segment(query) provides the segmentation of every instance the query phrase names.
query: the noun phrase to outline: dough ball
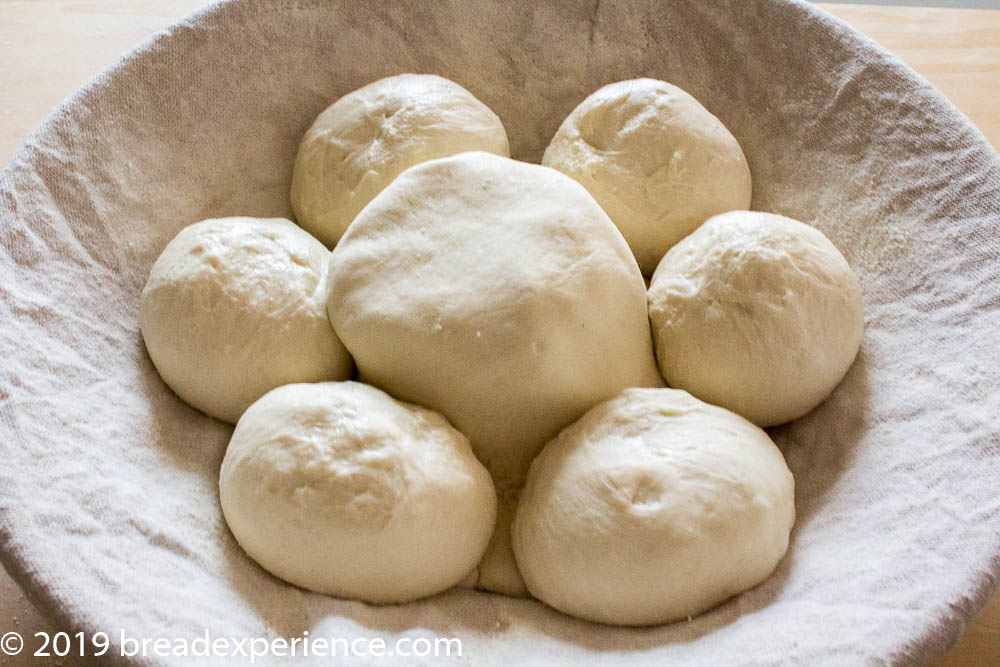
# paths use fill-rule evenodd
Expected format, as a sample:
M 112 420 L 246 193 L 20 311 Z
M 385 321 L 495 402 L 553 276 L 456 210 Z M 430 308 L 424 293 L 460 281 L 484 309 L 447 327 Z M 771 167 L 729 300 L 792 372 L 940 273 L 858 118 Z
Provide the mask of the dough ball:
M 556 609 L 587 620 L 619 625 L 644 625 L 664 623 L 700 613 L 768 578 L 786 551 L 794 518 L 793 479 L 779 450 L 762 430 L 735 414 L 695 399 L 684 391 L 665 389 L 633 389 L 597 406 L 548 444 L 533 464 L 519 504 L 512 531 L 514 552 L 530 593 Z
M 248 409 L 237 425 L 225 455 L 220 474 L 221 505 L 228 525 L 243 549 L 264 568 L 288 582 L 321 593 L 379 603 L 405 602 L 440 592 L 462 581 L 482 555 L 492 532 L 496 509 L 494 488 L 486 469 L 475 459 L 466 439 L 438 413 L 397 401 L 377 389 L 355 382 L 286 385 L 268 393 Z
M 567 116 L 543 155 L 543 164 L 560 170 L 583 184 L 618 226 L 630 246 L 644 275 L 651 274 L 667 250 L 714 214 L 749 207 L 751 199 L 751 173 L 739 144 L 723 124 L 688 93 L 666 82 L 650 79 L 638 79 L 609 84 L 589 96 Z
M 361 209 L 406 168 L 431 159 L 477 150 L 509 156 L 509 146 L 501 120 L 486 106 L 460 85 L 436 75 L 403 74 L 378 80 L 341 98 L 320 114 L 301 142 L 292 178 L 291 201 L 298 223 L 328 246 L 332 248 Z
M 151 359 L 166 384 L 188 404 L 220 420 L 234 424 L 249 405 L 272 388 L 294 382 L 348 379 L 353 371 L 352 359 L 331 328 L 325 309 L 325 289 L 328 252 L 322 244 L 288 220 L 234 217 L 207 220 L 187 226 L 168 244 L 154 264 L 141 295 L 140 326 Z
M 333 326 L 355 358 L 362 379 L 399 398 L 439 410 L 464 434 L 502 492 L 521 485 L 531 461 L 547 440 L 595 404 L 630 386 L 662 385 L 653 355 L 642 277 L 622 237 L 583 187 L 554 170 L 476 151 L 428 162 L 405 171 L 364 209 L 330 256 L 328 307 Z
M 859 283 L 844 257 L 820 231 L 801 222 L 770 213 L 735 211 L 715 216 L 669 251 L 653 276 L 648 296 L 659 367 L 668 384 L 738 413 L 761 426 L 777 425 L 802 416 L 825 399 L 845 375 L 859 348 L 864 323 Z

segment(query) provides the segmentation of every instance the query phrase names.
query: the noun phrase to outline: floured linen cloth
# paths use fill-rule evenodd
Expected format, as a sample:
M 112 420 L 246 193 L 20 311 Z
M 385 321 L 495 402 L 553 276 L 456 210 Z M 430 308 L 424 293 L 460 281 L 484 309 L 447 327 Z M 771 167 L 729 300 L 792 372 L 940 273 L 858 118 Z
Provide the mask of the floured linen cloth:
M 1000 242 L 1000 161 L 981 134 L 927 82 L 864 37 L 806 3 L 773 0 L 495 3 L 286 2 L 219 3 L 180 22 L 123 58 L 64 103 L 18 152 L 0 180 L 0 553 L 3 564 L 42 610 L 68 629 L 111 634 L 114 656 L 125 638 L 276 637 L 385 638 L 456 637 L 462 640 L 461 662 L 473 664 L 767 664 L 914 663 L 946 650 L 991 594 L 1000 564 Z M 290 216 L 289 184 L 298 141 L 315 116 L 336 98 L 377 78 L 403 72 L 433 72 L 457 81 L 497 112 L 507 128 L 515 157 L 536 162 L 564 116 L 589 93 L 611 81 L 646 76 L 669 80 L 697 96 L 741 141 L 753 173 L 753 208 L 792 216 L 821 228 L 847 257 L 863 285 L 866 327 L 859 357 L 833 396 L 808 416 L 772 432 L 795 475 L 798 517 L 789 552 L 767 582 L 690 621 L 638 630 L 579 622 L 534 602 L 458 589 L 414 604 L 381 607 L 315 595 L 282 583 L 247 559 L 227 530 L 218 504 L 217 475 L 231 428 L 186 407 L 159 379 L 145 352 L 138 325 L 139 294 L 154 259 L 179 228 L 212 215 Z M 192 657 L 147 657 L 130 661 L 193 664 Z

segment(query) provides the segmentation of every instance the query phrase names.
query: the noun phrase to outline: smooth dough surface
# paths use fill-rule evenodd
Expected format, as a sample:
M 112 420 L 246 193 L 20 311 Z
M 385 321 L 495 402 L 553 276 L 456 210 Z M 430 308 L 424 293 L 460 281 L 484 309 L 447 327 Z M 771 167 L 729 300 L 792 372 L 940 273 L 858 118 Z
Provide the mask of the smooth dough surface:
M 859 349 L 864 324 L 860 287 L 845 258 L 819 230 L 793 219 L 770 213 L 735 211 L 715 216 L 669 251 L 654 274 L 648 294 L 658 365 L 669 386 L 686 390 L 701 399 L 737 412 L 762 427 L 780 424 L 802 416 L 825 399 L 845 375 Z
M 272 388 L 288 383 L 347 379 L 353 371 L 352 359 L 331 328 L 325 309 L 325 289 L 328 252 L 324 246 L 289 220 L 236 217 L 206 220 L 187 226 L 168 244 L 154 264 L 141 295 L 140 324 L 147 350 L 162 379 L 188 404 L 220 420 L 234 424 L 249 405 Z
M 361 209 L 388 184 L 407 168 L 428 160 L 475 150 L 509 156 L 508 140 L 500 118 L 459 84 L 435 75 L 404 74 L 381 79 L 342 97 L 320 114 L 301 141 L 293 174 L 291 200 L 298 224 L 332 248 Z
M 437 412 L 399 402 L 378 389 L 354 381 L 287 385 L 271 391 L 251 406 L 237 424 L 223 461 L 220 477 L 221 504 L 227 523 L 243 549 L 268 571 L 289 582 L 317 592 L 378 603 L 399 603 L 437 593 L 461 582 L 478 562 L 492 533 L 496 509 L 494 488 L 488 473 L 473 455 L 467 440 Z
M 644 274 L 650 275 L 668 249 L 711 216 L 728 210 L 749 208 L 751 197 L 751 173 L 739 143 L 722 123 L 687 92 L 669 83 L 652 79 L 635 79 L 610 84 L 596 91 L 577 106 L 564 121 L 544 153 L 542 164 L 561 170 L 585 186 L 624 234 Z
M 654 361 L 642 277 L 621 236 L 583 187 L 554 170 L 479 152 L 422 163 L 401 175 L 359 215 L 330 257 L 328 304 L 332 325 L 356 359 L 361 379 L 399 398 L 439 410 L 466 436 L 503 494 L 520 487 L 532 459 L 548 439 L 595 404 L 630 386 L 662 386 Z
M 554 608 L 582 619 L 618 625 L 646 625 L 663 623 L 695 615 L 767 579 L 785 553 L 794 519 L 794 481 L 779 450 L 763 431 L 738 415 L 698 400 L 683 391 L 668 389 L 631 389 L 595 407 L 548 444 L 534 462 L 521 497 L 512 531 L 513 549 L 530 593 Z

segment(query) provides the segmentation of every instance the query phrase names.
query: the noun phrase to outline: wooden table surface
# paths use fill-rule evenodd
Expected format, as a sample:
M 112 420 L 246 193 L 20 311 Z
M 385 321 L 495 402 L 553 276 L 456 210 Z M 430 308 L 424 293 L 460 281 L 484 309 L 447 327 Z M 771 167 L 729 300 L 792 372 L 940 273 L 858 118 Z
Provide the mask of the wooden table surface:
M 0 108 L 0 165 L 6 164 L 25 137 L 39 124 L 56 104 L 127 50 L 177 18 L 201 6 L 201 0 L 0 0 L 0 90 L 5 100 Z M 935 85 L 980 128 L 996 149 L 1000 144 L 1000 11 L 819 4 L 888 48 Z M 1000 667 L 1000 594 L 964 633 L 962 640 L 937 664 L 950 666 L 969 665 Z M 14 629 L 29 639 L 35 631 L 57 631 L 30 606 L 13 582 L 0 571 L 0 633 Z M 41 664 L 22 654 L 17 662 L 0 660 L 6 664 Z

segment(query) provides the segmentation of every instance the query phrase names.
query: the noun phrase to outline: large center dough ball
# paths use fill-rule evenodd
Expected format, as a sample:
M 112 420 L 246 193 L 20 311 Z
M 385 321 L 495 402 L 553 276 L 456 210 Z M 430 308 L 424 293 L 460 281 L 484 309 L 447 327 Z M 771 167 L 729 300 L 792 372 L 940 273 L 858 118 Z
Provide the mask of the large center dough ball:
M 225 455 L 220 474 L 221 505 L 228 525 L 244 550 L 264 568 L 288 582 L 317 592 L 379 603 L 405 602 L 439 592 L 459 583 L 477 565 L 492 532 L 496 508 L 494 487 L 486 470 L 476 459 L 464 437 L 436 412 L 397 401 L 377 389 L 357 382 L 285 385 L 268 393 L 248 409 L 237 425 Z
M 705 401 L 731 409 L 762 427 L 780 424 L 802 416 L 825 399 L 845 375 L 858 351 L 864 325 L 859 282 L 843 256 L 820 231 L 796 220 L 769 213 L 734 211 L 714 217 L 668 252 L 654 274 L 648 296 L 659 367 L 669 386 L 684 389 Z
M 168 244 L 154 264 L 141 295 L 140 324 L 147 350 L 162 379 L 188 404 L 220 420 L 234 424 L 250 404 L 271 389 L 286 383 L 346 379 L 353 373 L 352 359 L 330 326 L 325 307 L 325 289 L 328 252 L 322 244 L 287 219 L 235 218 L 210 219 L 187 226 Z
M 682 391 L 667 389 L 633 389 L 597 406 L 548 444 L 533 464 L 519 504 L 512 531 L 513 549 L 530 593 L 556 609 L 587 620 L 619 625 L 662 624 L 699 613 L 767 579 L 786 551 L 794 518 L 793 479 L 779 450 L 761 429 L 727 410 L 701 402 Z
M 330 257 L 328 307 L 333 326 L 357 362 L 362 379 L 400 398 L 439 410 L 464 434 L 503 492 L 520 485 L 534 456 L 548 439 L 596 403 L 627 387 L 662 385 L 654 363 L 642 277 L 621 235 L 583 188 L 557 171 L 484 153 L 467 153 L 418 165 L 401 175 L 359 215 Z
M 721 122 L 688 93 L 668 83 L 651 79 L 637 79 L 610 84 L 593 93 L 577 106 L 564 121 L 545 152 L 542 163 L 562 171 L 584 185 L 606 211 L 628 242 L 644 274 L 650 275 L 668 249 L 711 216 L 728 210 L 749 208 L 751 197 L 751 174 L 738 142 Z
M 508 140 L 500 118 L 459 84 L 435 75 L 404 74 L 378 80 L 341 98 L 320 114 L 301 141 L 293 174 L 291 201 L 298 223 L 328 246 L 333 247 L 355 217 L 368 202 L 407 168 L 428 160 L 476 150 L 509 156 Z

